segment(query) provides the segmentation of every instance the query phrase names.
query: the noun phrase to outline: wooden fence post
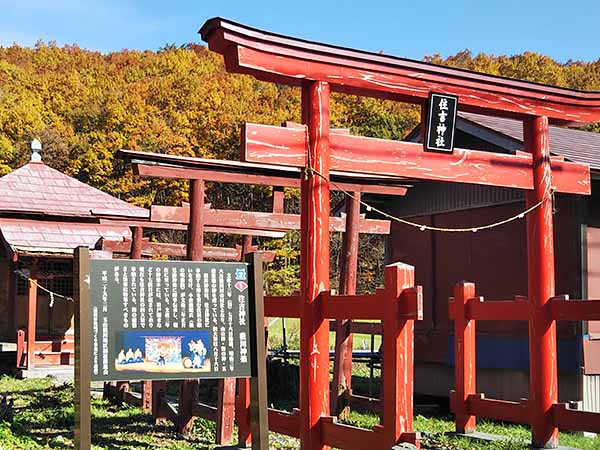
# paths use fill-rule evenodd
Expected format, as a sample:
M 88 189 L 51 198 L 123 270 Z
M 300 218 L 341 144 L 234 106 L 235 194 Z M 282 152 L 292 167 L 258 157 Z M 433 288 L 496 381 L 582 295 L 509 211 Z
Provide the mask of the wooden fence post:
M 414 316 L 407 318 L 407 308 L 402 304 L 405 299 L 403 291 L 414 287 L 414 267 L 400 262 L 386 267 L 385 274 L 385 298 L 388 319 L 383 321 L 382 401 L 382 422 L 390 448 L 401 440 L 417 444 L 417 437 L 413 432 L 412 423 L 413 419 L 414 335 Z M 413 313 L 420 314 L 420 310 Z
M 476 423 L 476 417 L 468 412 L 468 396 L 476 393 L 476 335 L 475 320 L 467 319 L 467 304 L 469 299 L 475 297 L 475 284 L 466 282 L 462 282 L 455 285 L 453 302 L 454 314 L 454 342 L 455 364 L 455 389 L 451 394 L 451 405 L 456 418 L 456 431 L 460 433 L 471 433 L 475 431 Z

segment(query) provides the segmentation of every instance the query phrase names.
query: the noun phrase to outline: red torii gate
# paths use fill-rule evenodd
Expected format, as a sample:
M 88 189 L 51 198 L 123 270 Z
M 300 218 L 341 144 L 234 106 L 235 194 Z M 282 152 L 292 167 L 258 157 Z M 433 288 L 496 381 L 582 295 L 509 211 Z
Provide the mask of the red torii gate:
M 407 177 L 449 181 L 504 186 L 508 185 L 526 189 L 526 207 L 540 206 L 527 216 L 529 285 L 530 387 L 533 446 L 556 448 L 558 431 L 552 420 L 551 407 L 557 400 L 556 324 L 545 305 L 554 294 L 554 265 L 552 207 L 549 194 L 552 187 L 561 192 L 590 194 L 589 167 L 550 160 L 548 138 L 548 124 L 592 123 L 600 120 L 600 93 L 589 93 L 519 81 L 305 41 L 262 31 L 216 17 L 204 24 L 200 32 L 210 49 L 223 54 L 227 71 L 248 74 L 265 81 L 302 87 L 302 122 L 306 125 L 307 149 L 304 139 L 301 145 L 301 157 L 291 163 L 306 167 L 307 177 L 302 183 L 302 244 L 301 267 L 302 304 L 300 387 L 300 433 L 303 450 L 324 449 L 335 439 L 327 417 L 329 413 L 328 364 L 328 329 L 322 308 L 323 294 L 329 287 L 329 241 L 328 236 L 330 169 L 363 171 L 369 163 L 374 172 Z M 519 154 L 502 157 L 461 149 L 452 155 L 424 153 L 419 145 L 377 140 L 375 148 L 361 147 L 357 151 L 343 145 L 343 155 L 335 151 L 334 142 L 344 140 L 329 130 L 329 90 L 425 105 L 430 91 L 458 95 L 463 111 L 511 117 L 524 121 L 524 148 L 532 157 Z M 411 431 L 402 424 L 393 435 L 398 440 L 402 432 Z M 346 442 L 346 448 L 358 448 L 362 444 Z M 272 154 L 274 148 L 270 146 L 261 156 Z M 278 152 L 276 160 L 280 161 L 286 151 Z

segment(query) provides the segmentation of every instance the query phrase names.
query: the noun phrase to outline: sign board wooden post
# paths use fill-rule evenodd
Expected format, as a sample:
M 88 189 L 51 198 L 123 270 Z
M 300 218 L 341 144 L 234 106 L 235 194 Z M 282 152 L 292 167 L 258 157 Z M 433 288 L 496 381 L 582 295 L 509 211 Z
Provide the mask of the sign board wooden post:
M 75 369 L 74 373 L 75 399 L 75 427 L 74 432 L 76 450 L 89 450 L 91 446 L 91 403 L 90 399 L 91 375 L 91 366 L 90 362 L 91 348 L 90 341 L 91 337 L 90 320 L 90 255 L 88 247 L 77 247 L 74 254 L 74 280 L 75 284 L 74 295 L 75 342 Z
M 249 265 L 249 280 L 250 290 L 249 297 L 250 307 L 251 347 L 255 351 L 252 359 L 250 389 L 251 398 L 250 403 L 250 416 L 253 450 L 268 450 L 269 446 L 267 378 L 266 369 L 266 354 L 264 312 L 264 296 L 262 260 L 260 253 L 251 253 L 246 256 L 246 260 Z

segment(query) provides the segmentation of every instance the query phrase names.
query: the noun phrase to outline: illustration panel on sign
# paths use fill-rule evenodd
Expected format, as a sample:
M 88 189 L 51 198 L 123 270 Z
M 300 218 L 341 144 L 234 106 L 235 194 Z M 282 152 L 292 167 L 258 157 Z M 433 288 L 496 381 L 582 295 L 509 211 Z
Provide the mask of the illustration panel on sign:
M 137 371 L 155 373 L 178 373 L 184 371 L 191 373 L 211 372 L 211 353 L 210 334 L 209 330 L 199 330 L 187 331 L 177 332 L 158 332 L 124 331 L 120 332 L 117 341 L 115 361 L 115 369 L 119 371 Z

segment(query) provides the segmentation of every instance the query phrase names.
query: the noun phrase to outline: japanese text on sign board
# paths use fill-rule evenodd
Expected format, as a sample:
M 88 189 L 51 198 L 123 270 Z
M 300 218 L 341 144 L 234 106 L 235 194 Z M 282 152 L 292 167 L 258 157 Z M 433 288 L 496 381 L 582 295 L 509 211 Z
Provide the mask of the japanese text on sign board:
M 245 263 L 190 262 L 119 260 L 92 260 L 91 265 L 92 380 L 166 379 L 250 376 L 250 337 L 248 267 Z
M 430 93 L 429 100 L 425 138 L 425 150 L 445 152 L 451 153 L 453 150 L 456 122 L 456 116 L 458 104 L 458 98 L 454 96 L 442 94 Z

